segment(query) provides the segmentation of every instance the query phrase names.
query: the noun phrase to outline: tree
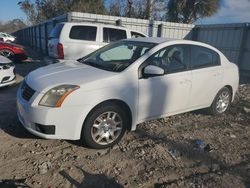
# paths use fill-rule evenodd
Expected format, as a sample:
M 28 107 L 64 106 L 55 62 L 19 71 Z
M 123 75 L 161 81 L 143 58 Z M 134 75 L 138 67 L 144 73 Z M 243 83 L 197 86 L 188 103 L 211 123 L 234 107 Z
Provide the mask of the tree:
M 167 21 L 185 23 L 192 23 L 201 18 L 207 17 L 211 16 L 217 12 L 220 6 L 220 0 L 169 0 L 167 7 L 168 7 L 167 16 Z
M 1 22 L 0 20 L 0 32 L 12 33 L 18 30 L 22 29 L 26 27 L 26 25 L 22 20 L 18 19 L 14 19 L 12 20 L 11 20 L 7 22 Z
M 18 4 L 27 16 L 28 20 L 31 24 L 37 24 L 51 18 L 73 11 L 83 12 L 94 13 L 106 14 L 106 10 L 104 4 L 104 0 L 37 0 L 33 3 L 29 0 L 23 0 L 18 3 Z

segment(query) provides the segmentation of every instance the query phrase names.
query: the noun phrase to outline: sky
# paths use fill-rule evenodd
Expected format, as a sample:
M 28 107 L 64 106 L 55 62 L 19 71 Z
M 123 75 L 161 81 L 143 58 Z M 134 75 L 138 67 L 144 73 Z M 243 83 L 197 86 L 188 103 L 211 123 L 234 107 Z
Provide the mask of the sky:
M 13 19 L 17 18 L 21 19 L 25 21 L 26 19 L 26 17 L 22 10 L 20 9 L 18 4 L 17 3 L 21 0 L 0 0 L 0 20 L 5 22 Z
M 228 23 L 235 23 L 250 22 L 250 0 L 222 0 L 222 5 L 220 9 L 217 14 L 216 14 L 211 17 L 199 20 L 195 23 L 200 24 L 207 24 Z M 0 8 L 0 20 L 5 22 L 16 18 L 22 19 L 23 21 L 27 20 L 25 15 L 22 11 L 17 4 L 20 0 L 0 0 L 1 1 Z
M 211 17 L 199 20 L 195 23 L 202 24 L 208 24 L 227 23 L 235 23 L 250 22 L 250 0 L 223 0 L 221 4 L 221 7 L 217 13 Z

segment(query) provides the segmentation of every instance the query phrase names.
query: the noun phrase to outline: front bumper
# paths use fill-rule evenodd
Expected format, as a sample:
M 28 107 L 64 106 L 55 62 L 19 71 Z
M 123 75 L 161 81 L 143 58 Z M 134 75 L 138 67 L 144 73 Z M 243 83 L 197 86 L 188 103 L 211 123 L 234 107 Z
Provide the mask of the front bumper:
M 80 139 L 81 131 L 83 123 L 85 117 L 83 113 L 84 113 L 81 106 L 75 106 L 55 108 L 47 107 L 36 104 L 36 98 L 40 98 L 39 94 L 35 93 L 30 100 L 31 101 L 26 101 L 21 95 L 21 90 L 19 87 L 17 94 L 17 113 L 19 120 L 24 127 L 30 132 L 35 135 L 42 138 L 51 139 L 59 139 L 76 140 Z

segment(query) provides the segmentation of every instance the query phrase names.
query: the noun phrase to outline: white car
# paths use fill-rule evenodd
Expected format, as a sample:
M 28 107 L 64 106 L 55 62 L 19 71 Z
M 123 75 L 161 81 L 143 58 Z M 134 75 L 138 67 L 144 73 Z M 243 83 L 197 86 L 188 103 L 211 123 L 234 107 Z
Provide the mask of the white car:
M 12 61 L 5 57 L 1 55 L 0 56 L 0 87 L 4 87 L 5 86 L 14 84 L 16 81 L 15 65 L 12 62 Z
M 135 130 L 137 124 L 148 120 L 177 114 L 204 108 L 209 108 L 212 114 L 219 115 L 227 110 L 234 98 L 238 86 L 239 78 L 237 66 L 229 61 L 220 51 L 209 45 L 198 42 L 183 40 L 171 40 L 160 38 L 139 38 L 124 40 L 110 44 L 77 61 L 67 61 L 40 68 L 32 72 L 26 77 L 17 94 L 18 116 L 24 127 L 32 133 L 42 138 L 76 140 L 81 138 L 88 146 L 95 148 L 105 148 L 117 143 L 121 138 L 126 130 Z
M 6 33 L 0 32 L 0 38 L 4 39 L 3 40 L 3 42 L 9 42 L 7 43 L 14 42 L 16 38 L 13 36 Z
M 87 23 L 79 22 L 81 23 L 73 22 L 75 23 L 69 22 L 64 23 L 60 23 L 55 26 L 51 32 L 49 38 L 48 44 L 48 48 L 49 56 L 55 58 L 60 59 L 75 60 L 84 56 L 111 42 L 123 39 L 141 37 L 146 37 L 145 34 L 122 27 L 112 25 L 97 23 Z

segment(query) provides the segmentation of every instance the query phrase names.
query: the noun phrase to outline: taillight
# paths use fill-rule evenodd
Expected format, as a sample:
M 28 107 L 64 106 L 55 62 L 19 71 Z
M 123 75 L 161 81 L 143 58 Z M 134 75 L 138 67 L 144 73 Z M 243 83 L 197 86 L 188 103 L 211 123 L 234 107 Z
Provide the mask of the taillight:
M 58 43 L 57 48 L 58 55 L 58 59 L 64 59 L 64 55 L 63 46 L 61 43 Z

